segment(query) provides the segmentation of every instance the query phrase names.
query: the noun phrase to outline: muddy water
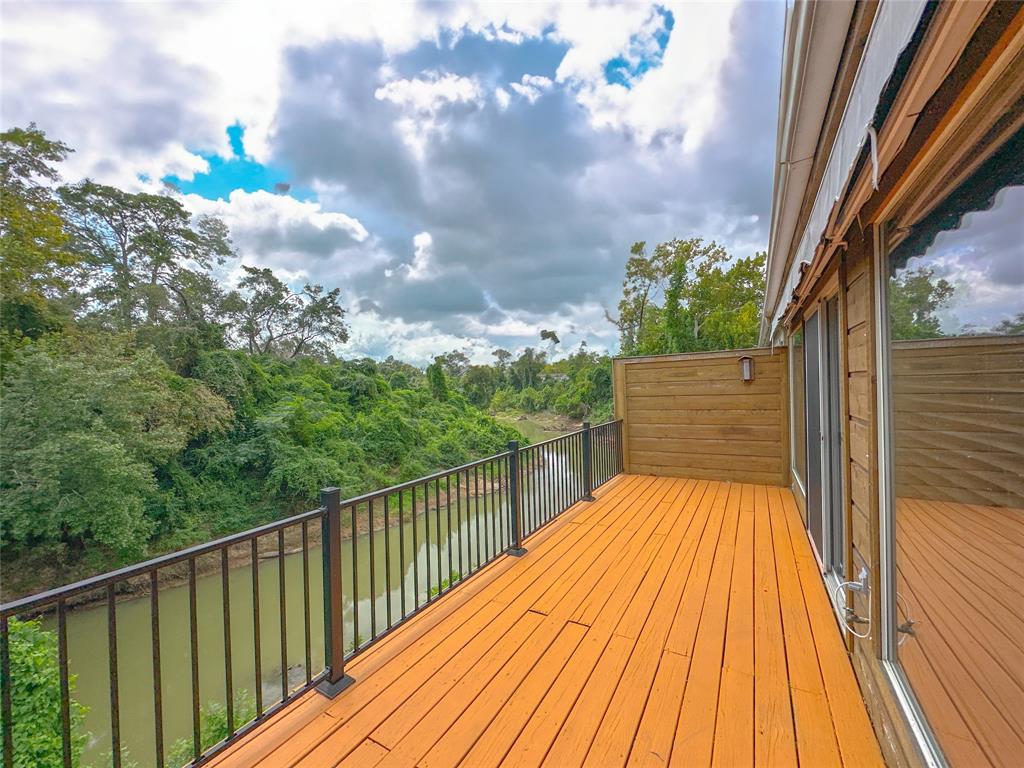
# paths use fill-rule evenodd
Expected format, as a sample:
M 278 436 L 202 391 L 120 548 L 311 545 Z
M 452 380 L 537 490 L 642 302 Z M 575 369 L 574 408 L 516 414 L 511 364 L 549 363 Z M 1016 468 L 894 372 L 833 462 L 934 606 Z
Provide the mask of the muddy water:
M 347 647 L 370 640 L 373 628 L 379 633 L 400 617 L 403 601 L 407 612 L 424 603 L 440 582 L 459 579 L 508 546 L 510 531 L 504 493 L 487 493 L 481 492 L 452 505 L 450 519 L 446 506 L 422 511 L 413 519 L 343 541 L 344 636 Z M 282 574 L 277 556 L 258 560 L 260 689 L 264 709 L 280 701 L 285 684 L 292 690 L 306 682 L 307 641 L 311 675 L 317 674 L 324 666 L 322 560 L 320 547 L 311 544 L 306 558 L 300 549 L 283 557 L 284 629 L 282 644 L 281 609 Z M 150 598 L 146 596 L 117 602 L 116 612 L 121 739 L 130 759 L 142 767 L 155 764 L 154 689 Z M 77 675 L 75 699 L 88 708 L 84 728 L 91 734 L 83 765 L 110 765 L 110 702 L 106 607 L 100 605 L 77 609 L 68 614 L 69 661 L 72 673 Z M 192 739 L 192 704 L 190 606 L 188 587 L 184 585 L 160 588 L 159 611 L 162 705 L 165 752 L 179 739 Z M 196 601 L 199 697 L 202 703 L 225 701 L 224 587 L 219 569 L 209 568 L 210 574 L 197 578 Z M 228 571 L 228 616 L 233 689 L 253 702 L 256 692 L 253 569 L 248 565 Z M 553 511 L 561 507 L 549 490 L 552 478 L 564 489 L 563 502 L 570 502 L 579 471 L 574 458 L 549 449 L 536 470 L 528 473 L 524 489 L 526 515 L 540 506 Z M 530 434 L 534 442 L 558 433 Z

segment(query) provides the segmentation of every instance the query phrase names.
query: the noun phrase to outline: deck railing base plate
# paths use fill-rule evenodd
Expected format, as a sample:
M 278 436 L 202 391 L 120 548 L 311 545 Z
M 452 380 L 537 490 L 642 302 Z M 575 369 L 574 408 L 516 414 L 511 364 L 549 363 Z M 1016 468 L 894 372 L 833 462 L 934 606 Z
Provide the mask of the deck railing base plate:
M 315 689 L 321 694 L 330 699 L 334 698 L 355 682 L 354 678 L 348 675 L 344 675 L 341 679 L 332 683 L 326 680 L 317 685 Z
M 506 550 L 506 554 L 516 557 L 520 557 L 526 554 L 527 550 L 524 548 L 513 548 Z

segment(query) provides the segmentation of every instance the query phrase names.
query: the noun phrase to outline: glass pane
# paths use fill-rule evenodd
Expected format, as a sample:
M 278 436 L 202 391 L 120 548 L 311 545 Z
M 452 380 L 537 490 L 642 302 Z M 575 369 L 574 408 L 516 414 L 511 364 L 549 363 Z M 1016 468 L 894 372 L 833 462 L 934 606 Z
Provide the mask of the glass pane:
M 898 658 L 944 753 L 954 766 L 1005 765 L 1024 754 L 1024 400 L 1024 187 L 1009 176 L 1020 164 L 1018 159 L 988 164 L 926 220 L 912 229 L 890 255 L 888 286 L 894 475 Z
M 801 485 L 806 486 L 806 448 L 804 394 L 804 375 L 803 332 L 799 330 L 790 336 L 789 343 L 791 362 L 791 392 L 793 435 L 793 460 L 792 464 L 794 472 L 800 481 Z

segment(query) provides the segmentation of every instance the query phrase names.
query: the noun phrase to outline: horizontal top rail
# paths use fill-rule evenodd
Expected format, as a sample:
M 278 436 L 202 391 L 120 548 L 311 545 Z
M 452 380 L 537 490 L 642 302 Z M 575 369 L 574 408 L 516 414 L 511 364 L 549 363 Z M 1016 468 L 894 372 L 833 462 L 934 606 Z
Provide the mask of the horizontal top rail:
M 176 564 L 235 545 L 249 542 L 253 539 L 322 516 L 324 508 L 319 508 L 204 543 L 195 545 L 132 565 L 19 599 L 0 605 L 0 616 L 7 617 L 36 609 L 120 582 L 148 574 L 154 570 Z

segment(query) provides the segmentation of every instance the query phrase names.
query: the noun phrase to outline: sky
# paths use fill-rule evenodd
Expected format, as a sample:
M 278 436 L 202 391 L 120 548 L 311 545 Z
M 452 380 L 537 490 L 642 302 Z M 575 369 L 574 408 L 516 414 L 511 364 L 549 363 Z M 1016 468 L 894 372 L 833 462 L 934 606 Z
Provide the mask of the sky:
M 295 2 L 91 3 L 3 2 L 0 33 L 3 79 L 0 114 L 4 128 L 31 122 L 76 149 L 62 169 L 68 182 L 86 177 L 136 191 L 173 184 L 192 213 L 216 213 L 228 223 L 239 255 L 220 275 L 227 285 L 236 281 L 243 264 L 270 267 L 298 288 L 306 281 L 341 288 L 352 334 L 341 356 L 397 357 L 422 365 L 439 353 L 460 348 L 476 362 L 490 362 L 492 349 L 538 346 L 541 328 L 556 330 L 567 352 L 584 340 L 591 348 L 615 351 L 618 333 L 605 314 L 615 313 L 630 244 L 696 236 L 718 241 L 739 258 L 767 248 L 784 14 L 783 3 L 500 3 L 460 2 L 320 4 Z

